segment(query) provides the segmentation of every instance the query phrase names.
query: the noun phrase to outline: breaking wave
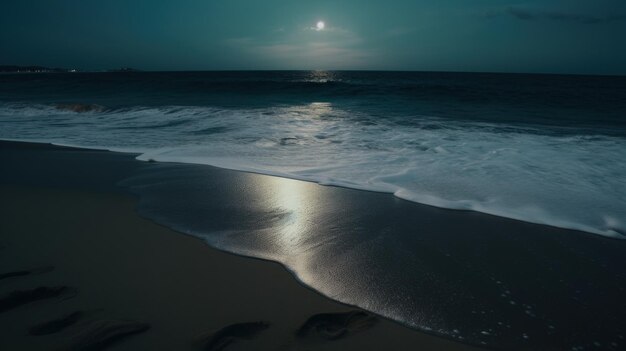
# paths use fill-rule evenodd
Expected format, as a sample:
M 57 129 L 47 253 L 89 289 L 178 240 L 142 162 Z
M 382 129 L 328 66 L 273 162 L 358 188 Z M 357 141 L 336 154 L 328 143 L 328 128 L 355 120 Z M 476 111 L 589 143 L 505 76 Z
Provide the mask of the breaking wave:
M 556 127 L 463 121 L 420 115 L 385 116 L 330 103 L 316 103 L 256 108 L 231 108 L 194 106 L 130 107 L 89 111 L 81 113 L 60 109 L 53 105 L 4 103 L 0 107 L 0 138 L 48 142 L 59 144 L 141 153 L 137 159 L 170 162 L 193 163 L 304 180 L 322 184 L 389 193 L 406 200 L 444 208 L 476 211 L 524 221 L 583 231 L 621 239 L 626 233 L 626 179 L 626 164 L 620 161 L 626 149 L 626 139 L 620 136 Z

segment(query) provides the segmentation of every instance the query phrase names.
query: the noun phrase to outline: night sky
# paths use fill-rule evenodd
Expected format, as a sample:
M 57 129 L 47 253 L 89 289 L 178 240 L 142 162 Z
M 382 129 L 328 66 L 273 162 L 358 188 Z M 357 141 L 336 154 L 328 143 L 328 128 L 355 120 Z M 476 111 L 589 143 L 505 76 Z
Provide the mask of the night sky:
M 314 69 L 464 71 L 599 74 L 626 74 L 626 0 L 528 0 L 519 2 L 487 0 L 347 0 L 340 1 L 254 0 L 12 0 L 0 4 L 0 64 L 37 65 L 93 70 L 127 67 L 149 70 Z M 323 20 L 326 28 L 317 31 L 315 24 Z

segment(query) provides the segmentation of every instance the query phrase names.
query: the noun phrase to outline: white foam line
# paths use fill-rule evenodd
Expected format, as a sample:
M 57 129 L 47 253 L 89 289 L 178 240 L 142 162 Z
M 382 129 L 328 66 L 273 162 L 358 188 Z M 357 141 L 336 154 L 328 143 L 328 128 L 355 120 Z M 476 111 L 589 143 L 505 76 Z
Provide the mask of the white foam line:
M 560 220 L 538 210 L 538 214 L 533 216 L 528 213 L 517 213 L 496 208 L 489 208 L 479 202 L 470 200 L 458 201 L 450 201 L 434 196 L 417 194 L 406 189 L 390 184 L 363 184 L 310 176 L 305 176 L 287 172 L 271 171 L 252 166 L 238 165 L 231 162 L 216 162 L 205 158 L 162 155 L 167 152 L 178 148 L 173 148 L 153 150 L 134 148 L 117 148 L 76 144 L 38 139 L 6 138 L 0 138 L 0 140 L 54 145 L 58 146 L 132 154 L 137 154 L 136 159 L 140 161 L 154 161 L 168 163 L 178 163 L 204 165 L 225 169 L 309 182 L 325 186 L 332 186 L 358 190 L 392 194 L 398 198 L 411 202 L 451 210 L 468 210 L 520 221 L 566 229 L 586 232 L 616 239 L 626 239 L 624 235 L 612 229 L 602 230 L 582 224 Z
M 157 114 L 173 108 L 127 110 L 101 129 L 79 129 L 69 131 L 46 125 L 46 118 L 39 119 L 38 129 L 24 129 L 21 124 L 8 124 L 6 134 L 43 135 L 56 131 L 58 135 L 45 138 L 4 138 L 9 141 L 45 143 L 61 146 L 137 154 L 137 160 L 201 164 L 227 169 L 313 182 L 317 184 L 393 194 L 404 200 L 446 209 L 469 210 L 527 222 L 587 232 L 613 238 L 624 238 L 621 191 L 611 192 L 607 188 L 619 189 L 624 183 L 620 177 L 624 167 L 605 161 L 618 158 L 623 140 L 604 139 L 595 147 L 580 146 L 581 136 L 550 138 L 534 135 L 482 132 L 474 129 L 492 125 L 487 123 L 461 124 L 447 123 L 449 132 L 435 132 L 419 129 L 394 129 L 393 124 L 381 128 L 356 126 L 335 121 L 320 123 L 317 109 L 305 106 L 284 109 L 277 112 L 280 117 L 263 117 L 262 110 L 231 111 L 215 125 L 212 118 L 203 118 L 205 114 L 212 116 L 214 109 L 198 109 L 202 114 L 197 120 L 197 128 L 238 125 L 226 134 L 203 139 L 194 137 L 185 130 L 142 132 L 108 130 L 128 124 L 128 113 L 141 112 L 140 120 L 131 118 L 133 125 L 161 123 L 172 117 Z M 336 134 L 342 146 L 320 142 L 314 135 Z M 121 147 L 101 146 L 109 144 L 165 145 L 174 144 L 168 148 L 126 146 Z M 309 144 L 285 146 L 280 143 L 284 138 L 299 141 L 301 136 Z M 558 161 L 562 156 L 564 160 L 553 167 L 546 164 L 548 158 Z M 82 141 L 70 141 L 67 135 L 81 135 Z M 490 183 L 512 176 L 512 183 Z M 331 111 L 341 118 L 347 118 L 343 110 Z M 531 207 L 535 202 L 553 212 Z M 190 110 L 176 107 L 183 115 L 188 116 Z M 602 152 L 609 152 L 603 157 L 595 157 Z M 80 116 L 80 122 L 89 121 Z M 586 206 L 592 210 L 588 216 Z
M 146 161 L 153 161 L 171 163 L 179 163 L 205 165 L 225 169 L 284 178 L 315 183 L 324 186 L 332 186 L 358 190 L 392 194 L 398 198 L 411 202 L 449 210 L 462 210 L 473 211 L 495 216 L 536 224 L 571 230 L 581 231 L 616 239 L 626 239 L 625 236 L 614 230 L 608 229 L 603 231 L 593 227 L 553 218 L 539 210 L 541 216 L 524 216 L 524 214 L 499 209 L 489 208 L 476 201 L 469 200 L 457 201 L 451 201 L 432 196 L 417 194 L 406 189 L 389 184 L 385 186 L 380 185 L 376 186 L 326 179 L 304 176 L 286 172 L 270 171 L 254 167 L 212 162 L 206 158 L 160 155 L 154 153 L 145 153 L 137 156 L 137 160 Z M 160 152 L 167 152 L 163 148 Z

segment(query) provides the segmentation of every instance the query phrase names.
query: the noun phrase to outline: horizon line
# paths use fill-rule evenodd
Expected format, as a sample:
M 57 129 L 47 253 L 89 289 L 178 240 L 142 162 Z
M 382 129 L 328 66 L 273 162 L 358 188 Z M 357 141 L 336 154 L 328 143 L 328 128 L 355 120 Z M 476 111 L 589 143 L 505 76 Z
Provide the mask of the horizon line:
M 78 69 L 74 72 L 69 71 L 74 70 L 62 67 L 51 67 L 36 65 L 0 65 L 0 67 L 4 66 L 31 67 L 40 67 L 55 70 L 61 69 L 68 72 L 0 72 L 0 74 L 15 73 L 111 73 L 171 73 L 214 72 L 377 72 L 418 73 L 447 73 L 470 74 L 484 74 L 537 75 L 566 76 L 586 76 L 609 77 L 626 77 L 626 73 L 595 73 L 560 73 L 550 72 L 492 71 L 471 71 L 451 70 L 447 71 L 441 70 L 422 70 L 400 69 L 190 69 L 152 70 L 127 67 L 104 69 Z

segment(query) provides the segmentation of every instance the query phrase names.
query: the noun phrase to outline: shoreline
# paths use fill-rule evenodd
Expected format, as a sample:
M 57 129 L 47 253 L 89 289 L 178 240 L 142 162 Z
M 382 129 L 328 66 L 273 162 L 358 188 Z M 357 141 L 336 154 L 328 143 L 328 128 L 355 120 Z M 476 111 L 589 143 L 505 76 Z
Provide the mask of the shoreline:
M 74 182 L 72 169 L 61 169 L 68 164 L 59 164 L 55 174 L 44 174 L 34 160 L 21 160 L 38 170 L 26 169 L 27 178 L 13 167 L 6 167 L 16 173 L 13 178 L 5 173 L 1 179 L 3 222 L 2 255 L 0 259 L 3 274 L 28 271 L 32 273 L 0 280 L 2 298 L 12 291 L 25 291 L 33 288 L 63 286 L 68 288 L 67 295 L 52 297 L 13 308 L 0 314 L 2 348 L 41 349 L 71 346 L 83 341 L 86 333 L 94 340 L 93 329 L 100 324 L 130 320 L 150 325 L 148 331 L 138 331 L 110 347 L 115 350 L 152 349 L 198 349 L 198 335 L 239 323 L 268 322 L 267 326 L 247 331 L 246 337 L 234 338 L 227 350 L 247 349 L 257 347 L 268 349 L 372 349 L 408 350 L 417 347 L 454 350 L 475 349 L 470 346 L 419 332 L 383 318 L 375 318 L 375 323 L 357 313 L 342 326 L 345 334 L 330 342 L 327 335 L 310 332 L 302 338 L 294 334 L 310 317 L 324 313 L 338 314 L 362 310 L 335 302 L 301 284 L 279 263 L 244 257 L 212 248 L 200 239 L 179 233 L 139 216 L 136 211 L 137 199 L 113 184 L 120 173 L 99 174 L 97 178 Z M 80 320 L 58 332 L 43 336 L 29 336 L 26 331 L 35 325 L 75 312 L 81 310 Z M 31 154 L 51 152 L 52 146 L 20 143 L 12 147 Z M 57 148 L 57 156 L 85 152 L 87 157 L 107 152 Z M 6 152 L 7 144 L 2 142 L 0 151 Z M 127 163 L 141 167 L 141 163 L 133 160 Z M 323 323 L 338 323 L 331 318 Z
M 103 194 L 134 195 L 133 215 L 175 235 L 186 237 L 211 250 L 262 266 L 271 265 L 285 273 L 289 282 L 344 311 L 362 311 L 357 304 L 379 316 L 374 327 L 331 344 L 319 344 L 319 338 L 306 348 L 352 349 L 354 343 L 361 349 L 408 349 L 425 343 L 441 349 L 471 349 L 475 346 L 510 349 L 591 347 L 600 341 L 611 350 L 622 344 L 624 336 L 618 326 L 625 313 L 619 297 L 626 289 L 620 267 L 626 263 L 622 253 L 626 245 L 620 240 L 465 211 L 444 210 L 402 200 L 388 194 L 349 189 L 199 165 L 136 161 L 132 154 L 18 142 L 0 142 L 0 163 L 12 165 L 11 171 L 0 175 L 0 184 Z M 302 341 L 293 335 L 306 316 L 301 315 L 300 322 L 291 322 L 290 329 L 273 340 L 288 340 L 296 350 Z M 373 332 L 382 325 L 392 325 L 383 332 Z M 425 324 L 411 320 L 412 316 L 425 318 Z M 384 240 L 364 251 L 362 246 Z M 328 239 L 336 242 L 322 250 Z M 442 321 L 448 329 L 437 329 Z M 381 343 L 370 340 L 373 333 Z
M 403 196 L 398 194 L 399 190 L 389 190 L 369 188 L 355 184 L 347 185 L 341 182 L 327 182 L 306 177 L 300 177 L 288 173 L 272 172 L 243 167 L 238 168 L 216 165 L 198 161 L 186 161 L 155 159 L 149 156 L 149 152 L 142 150 L 134 150 L 119 148 L 112 148 L 101 146 L 85 146 L 52 142 L 34 139 L 13 139 L 1 138 L 0 143 L 15 143 L 38 144 L 64 148 L 109 152 L 136 156 L 133 159 L 142 162 L 155 162 L 174 165 L 210 167 L 235 172 L 240 172 L 263 176 L 275 177 L 315 184 L 321 186 L 391 195 L 400 200 L 420 206 L 427 206 L 446 211 L 458 211 L 475 212 L 481 215 L 490 216 L 523 223 L 548 227 L 558 230 L 563 230 L 583 233 L 587 235 L 595 235 L 614 240 L 626 240 L 626 235 L 620 229 L 608 226 L 603 232 L 597 228 L 576 223 L 564 222 L 557 224 L 544 220 L 538 220 L 508 213 L 485 209 L 481 203 L 474 204 L 480 208 L 465 207 L 466 205 L 461 207 L 439 205 L 436 203 L 450 201 L 428 196 L 426 200 L 420 201 L 415 199 L 415 195 Z

